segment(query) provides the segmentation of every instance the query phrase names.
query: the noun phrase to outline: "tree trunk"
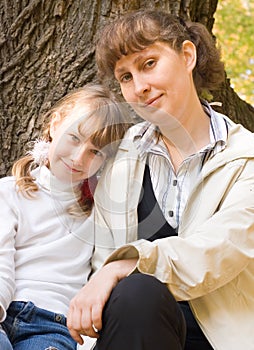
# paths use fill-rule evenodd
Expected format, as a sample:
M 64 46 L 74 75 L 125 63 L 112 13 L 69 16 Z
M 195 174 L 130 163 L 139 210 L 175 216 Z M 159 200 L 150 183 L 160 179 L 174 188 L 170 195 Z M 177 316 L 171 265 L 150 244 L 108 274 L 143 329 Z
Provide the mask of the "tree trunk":
M 159 8 L 205 24 L 211 32 L 214 21 L 213 16 L 216 10 L 218 0 L 107 0 L 57 0 L 53 1 L 43 0 L 2 0 L 0 4 L 0 55 L 1 59 L 0 72 L 0 126 L 1 130 L 0 139 L 1 152 L 0 157 L 0 177 L 10 173 L 12 163 L 23 154 L 27 143 L 38 137 L 43 121 L 41 116 L 42 112 L 46 110 L 57 100 L 71 90 L 92 81 L 96 82 L 96 70 L 94 58 L 96 34 L 101 27 L 108 21 L 122 13 L 140 8 Z M 226 81 L 224 88 L 215 94 L 215 98 L 223 103 L 221 111 L 245 125 L 249 130 L 254 130 L 254 109 L 238 98 Z

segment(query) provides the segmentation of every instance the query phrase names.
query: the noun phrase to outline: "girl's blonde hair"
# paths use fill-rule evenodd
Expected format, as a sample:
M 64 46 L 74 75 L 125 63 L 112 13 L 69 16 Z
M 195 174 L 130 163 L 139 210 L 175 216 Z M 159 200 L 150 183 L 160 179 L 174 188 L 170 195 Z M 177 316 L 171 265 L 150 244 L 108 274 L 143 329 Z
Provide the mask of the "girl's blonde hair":
M 86 86 L 69 93 L 57 102 L 49 111 L 44 114 L 43 119 L 47 123 L 45 128 L 42 132 L 42 141 L 51 142 L 50 131 L 51 117 L 57 112 L 62 121 L 69 116 L 74 107 L 83 105 L 89 107 L 89 111 L 85 114 L 84 118 L 80 118 L 79 128 L 80 132 L 86 136 L 96 148 L 103 149 L 108 158 L 115 154 L 118 145 L 124 134 L 131 125 L 128 111 L 124 104 L 119 102 L 114 95 L 110 92 L 108 88 L 98 84 L 88 84 Z M 39 190 L 34 178 L 31 175 L 31 171 L 39 165 L 34 162 L 33 156 L 29 153 L 15 162 L 12 169 L 12 175 L 16 177 L 16 184 L 20 192 L 29 197 L 33 197 L 33 193 Z M 92 198 L 84 198 L 84 193 L 83 195 L 80 190 L 77 198 L 79 206 L 82 210 L 83 214 L 90 214 L 93 204 Z M 73 214 L 78 214 L 75 210 Z
M 121 57 L 142 50 L 158 41 L 166 43 L 177 52 L 181 51 L 183 42 L 188 39 L 196 45 L 197 55 L 197 59 L 196 66 L 193 72 L 193 77 L 196 89 L 199 96 L 204 92 L 208 92 L 218 88 L 225 78 L 224 65 L 220 58 L 220 53 L 215 44 L 214 40 L 204 25 L 200 23 L 190 21 L 186 22 L 169 13 L 156 10 L 138 10 L 124 15 L 105 26 L 99 36 L 96 51 L 96 60 L 98 68 L 98 75 L 102 80 L 113 77 L 116 63 Z

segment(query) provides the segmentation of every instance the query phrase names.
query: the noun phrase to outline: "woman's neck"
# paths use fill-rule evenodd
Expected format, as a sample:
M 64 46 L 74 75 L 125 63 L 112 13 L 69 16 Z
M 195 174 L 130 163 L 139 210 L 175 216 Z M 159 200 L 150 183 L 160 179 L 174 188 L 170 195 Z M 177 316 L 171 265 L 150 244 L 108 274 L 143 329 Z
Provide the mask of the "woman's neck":
M 189 156 L 198 152 L 202 148 L 209 144 L 210 139 L 209 134 L 210 120 L 204 111 L 200 104 L 200 108 L 196 108 L 189 112 L 187 116 L 183 117 L 176 127 L 170 129 L 166 127 L 160 128 L 163 140 L 167 148 L 176 171 L 179 167 L 182 162 Z

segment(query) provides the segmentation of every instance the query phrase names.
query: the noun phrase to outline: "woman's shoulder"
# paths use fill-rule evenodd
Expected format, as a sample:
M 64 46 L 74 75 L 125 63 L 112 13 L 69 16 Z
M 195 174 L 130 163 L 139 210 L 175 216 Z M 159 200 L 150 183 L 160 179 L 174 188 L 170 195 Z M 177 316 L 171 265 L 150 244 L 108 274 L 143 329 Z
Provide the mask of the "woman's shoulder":
M 241 124 L 238 124 L 231 121 L 233 120 L 230 120 L 229 125 L 229 138 L 233 139 L 237 142 L 243 143 L 242 146 L 244 148 L 251 146 L 254 146 L 254 133 L 252 132 L 246 128 Z M 252 150 L 254 151 L 254 147 Z
M 223 114 L 223 118 L 226 120 L 228 132 L 227 143 L 226 147 L 223 153 L 228 160 L 232 160 L 241 158 L 250 159 L 254 160 L 254 134 L 249 130 L 242 125 L 233 121 L 229 118 Z
M 234 121 L 232 119 L 225 115 L 214 111 L 215 116 L 218 118 L 223 118 L 225 121 L 227 126 L 228 132 L 228 138 L 230 141 L 232 140 L 237 143 L 239 143 L 237 142 L 243 143 L 242 146 L 245 150 L 246 147 L 243 142 L 243 140 L 248 143 L 252 145 L 254 145 L 254 133 L 249 130 L 241 124 Z

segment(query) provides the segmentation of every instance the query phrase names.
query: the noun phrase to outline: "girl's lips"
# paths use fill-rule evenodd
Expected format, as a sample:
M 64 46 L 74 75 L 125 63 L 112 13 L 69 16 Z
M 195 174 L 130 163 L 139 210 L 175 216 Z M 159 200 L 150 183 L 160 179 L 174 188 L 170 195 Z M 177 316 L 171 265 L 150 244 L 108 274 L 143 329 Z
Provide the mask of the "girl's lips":
M 70 172 L 75 173 L 79 173 L 80 171 L 80 170 L 73 168 L 67 164 L 67 163 L 62 160 L 62 161 L 64 165 Z

